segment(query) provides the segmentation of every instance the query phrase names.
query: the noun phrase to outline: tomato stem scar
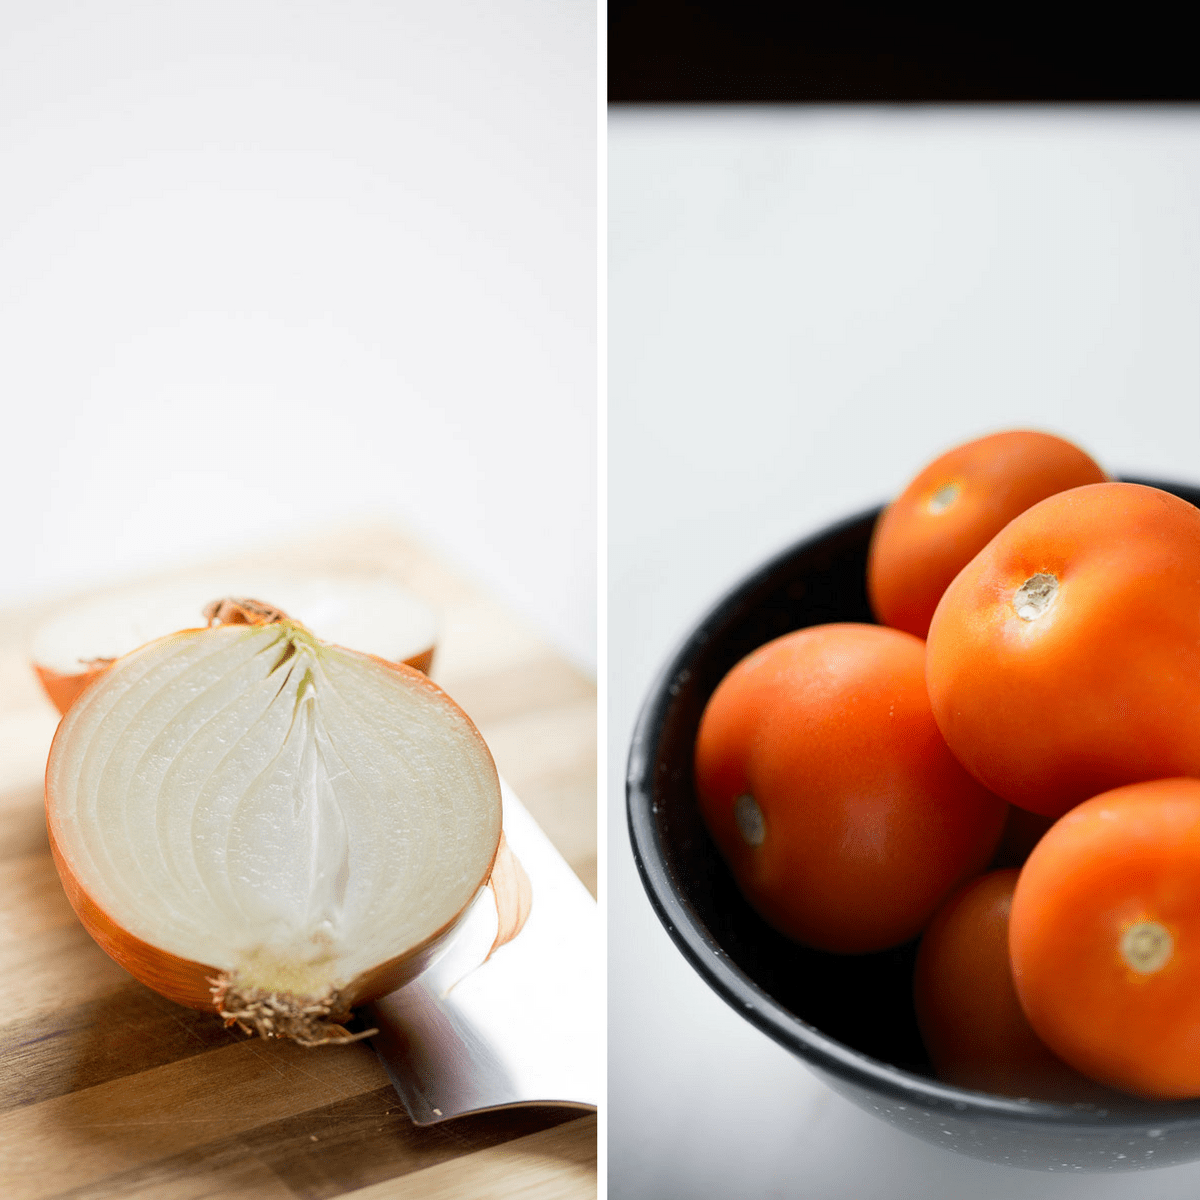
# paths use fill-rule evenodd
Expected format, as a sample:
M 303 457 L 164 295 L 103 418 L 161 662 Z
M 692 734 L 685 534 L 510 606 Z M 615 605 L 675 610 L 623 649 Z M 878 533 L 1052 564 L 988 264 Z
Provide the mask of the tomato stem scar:
M 1015 611 L 1020 618 L 1026 621 L 1033 621 L 1041 616 L 1054 604 L 1059 588 L 1059 582 L 1055 575 L 1048 573 L 1037 573 L 1025 581 L 1014 593 L 1012 604 Z
M 931 496 L 928 502 L 928 510 L 934 514 L 942 512 L 956 501 L 962 490 L 961 484 L 956 481 L 951 481 L 940 486 Z
M 1169 961 L 1173 953 L 1173 939 L 1171 933 L 1160 923 L 1149 919 L 1132 924 L 1123 934 L 1120 945 L 1122 957 L 1129 967 L 1142 974 L 1150 974 L 1158 971 Z
M 761 845 L 765 839 L 765 822 L 760 808 L 753 796 L 747 793 L 737 797 L 734 803 L 734 816 L 739 831 L 748 845 L 755 846 Z

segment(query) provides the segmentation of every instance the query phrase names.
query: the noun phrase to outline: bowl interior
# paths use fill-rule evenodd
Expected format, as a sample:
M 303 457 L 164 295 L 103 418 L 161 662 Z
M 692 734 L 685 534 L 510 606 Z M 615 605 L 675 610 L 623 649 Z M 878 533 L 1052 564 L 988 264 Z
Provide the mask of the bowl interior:
M 910 989 L 916 942 L 877 955 L 839 956 L 802 948 L 774 931 L 746 904 L 702 823 L 692 781 L 693 744 L 703 707 L 726 671 L 757 646 L 793 629 L 831 621 L 872 622 L 865 586 L 866 553 L 878 508 L 851 518 L 787 550 L 744 579 L 700 621 L 659 678 L 642 711 L 631 748 L 627 793 L 630 830 L 639 870 L 656 911 L 680 949 L 711 986 L 765 1032 L 817 1066 L 860 1088 L 962 1113 L 970 1110 L 1023 1121 L 1200 1120 L 1200 1102 L 1153 1104 L 1133 1100 L 1111 1112 L 1064 1105 L 1025 1102 L 961 1090 L 934 1082 L 916 1024 Z M 1200 507 L 1200 489 L 1137 479 L 1168 490 Z

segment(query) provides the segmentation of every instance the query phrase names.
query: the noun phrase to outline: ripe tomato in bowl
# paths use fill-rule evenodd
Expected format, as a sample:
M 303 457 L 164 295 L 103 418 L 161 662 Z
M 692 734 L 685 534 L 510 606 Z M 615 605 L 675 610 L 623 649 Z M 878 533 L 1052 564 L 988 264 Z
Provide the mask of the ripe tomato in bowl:
M 1200 1097 L 1200 900 L 1200 778 L 1176 778 L 1131 784 L 1090 798 L 1057 822 L 1035 849 L 1021 874 L 1013 900 L 1010 947 L 1014 979 L 1026 1016 L 1042 1038 L 1062 1058 L 1090 1076 L 1136 1094 L 1159 1099 Z
M 739 663 L 719 685 L 706 708 L 697 735 L 695 773 L 698 798 L 709 829 L 751 903 L 777 929 L 805 945 L 846 954 L 885 950 L 917 937 L 949 892 L 984 869 L 997 848 L 1009 806 L 981 786 L 951 754 L 935 724 L 925 685 L 925 647 L 921 639 L 896 629 L 861 623 L 829 623 L 801 629 L 765 644 Z
M 985 785 L 1015 805 L 1055 818 L 1084 800 L 1117 785 L 1200 773 L 1200 510 L 1164 489 L 1119 481 L 1082 486 L 1047 498 L 1016 517 L 961 570 L 942 597 L 929 630 L 927 664 L 929 695 L 938 724 L 954 755 Z
M 747 903 L 704 825 L 694 786 L 693 757 L 702 710 L 721 680 L 737 662 L 774 637 L 821 622 L 871 622 L 865 582 L 867 548 L 879 510 L 873 508 L 803 540 L 751 572 L 699 619 L 658 677 L 645 701 L 632 741 L 627 771 L 627 812 L 634 857 L 652 905 L 676 945 L 703 979 L 743 1017 L 799 1057 L 828 1084 L 865 1110 L 928 1142 L 989 1161 L 1042 1169 L 1130 1169 L 1200 1160 L 1200 1102 L 1115 1101 L 1106 1107 L 1041 1102 L 974 1091 L 937 1081 L 920 1037 L 911 996 L 916 941 L 874 954 L 842 955 L 803 948 L 776 931 Z M 1200 488 L 1154 483 L 1200 506 Z
M 873 610 L 881 623 L 925 637 L 939 598 L 957 574 L 1008 522 L 1035 503 L 1061 491 L 1107 480 L 1104 470 L 1080 448 L 1059 437 L 1033 430 L 1013 430 L 992 434 L 953 448 L 927 465 L 880 515 L 868 553 L 867 582 Z
M 919 1023 L 938 1078 L 970 1089 L 1019 1097 L 1023 1095 L 1052 1100 L 1110 1103 L 1117 1098 L 1112 1092 L 1069 1067 L 1038 1038 L 1021 1006 L 1013 978 L 1009 952 L 1009 914 L 1019 869 L 1009 868 L 986 872 L 960 889 L 945 902 L 922 936 L 914 978 L 914 999 Z

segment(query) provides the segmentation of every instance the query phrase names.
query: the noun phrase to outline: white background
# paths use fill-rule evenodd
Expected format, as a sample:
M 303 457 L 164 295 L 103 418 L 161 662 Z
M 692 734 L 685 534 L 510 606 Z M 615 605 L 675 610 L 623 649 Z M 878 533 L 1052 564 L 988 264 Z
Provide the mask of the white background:
M 685 962 L 651 913 L 629 855 L 622 792 L 626 750 L 638 708 L 657 671 L 697 618 L 748 569 L 802 535 L 892 496 L 930 459 L 956 443 L 1000 428 L 1040 427 L 1076 440 L 1111 471 L 1200 483 L 1200 115 L 1189 111 L 859 109 L 618 111 L 609 120 L 609 909 L 610 985 L 609 1182 L 612 1197 L 812 1197 L 816 1198 L 1193 1197 L 1200 1192 L 1200 1165 L 1122 1176 L 1061 1177 L 980 1164 L 917 1141 L 850 1106 L 719 1000 Z
M 597 26 L 594 0 L 391 0 L 208 0 L 204 3 L 0 1 L 0 405 L 5 417 L 0 476 L 0 607 L 371 517 L 405 526 L 508 604 L 585 668 L 595 668 Z

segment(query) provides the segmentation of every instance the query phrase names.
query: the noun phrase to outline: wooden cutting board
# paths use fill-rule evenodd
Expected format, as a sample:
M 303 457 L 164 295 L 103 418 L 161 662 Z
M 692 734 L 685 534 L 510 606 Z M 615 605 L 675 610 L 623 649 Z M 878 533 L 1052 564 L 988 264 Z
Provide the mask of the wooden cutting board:
M 476 1115 L 427 1129 L 413 1127 L 373 1051 L 366 1044 L 311 1049 L 247 1038 L 215 1017 L 174 1006 L 137 983 L 99 950 L 80 926 L 62 892 L 47 848 L 41 774 L 58 717 L 30 673 L 24 648 L 44 609 L 0 612 L 0 1197 L 163 1197 L 172 1200 L 323 1200 L 330 1197 L 586 1197 L 596 1193 L 596 1118 L 565 1109 L 527 1109 Z M 596 888 L 596 700 L 594 683 L 416 541 L 388 526 L 358 526 L 300 544 L 276 546 L 228 562 L 258 567 L 374 571 L 399 581 L 440 610 L 443 632 L 431 674 L 478 723 L 504 776 L 594 896 Z

